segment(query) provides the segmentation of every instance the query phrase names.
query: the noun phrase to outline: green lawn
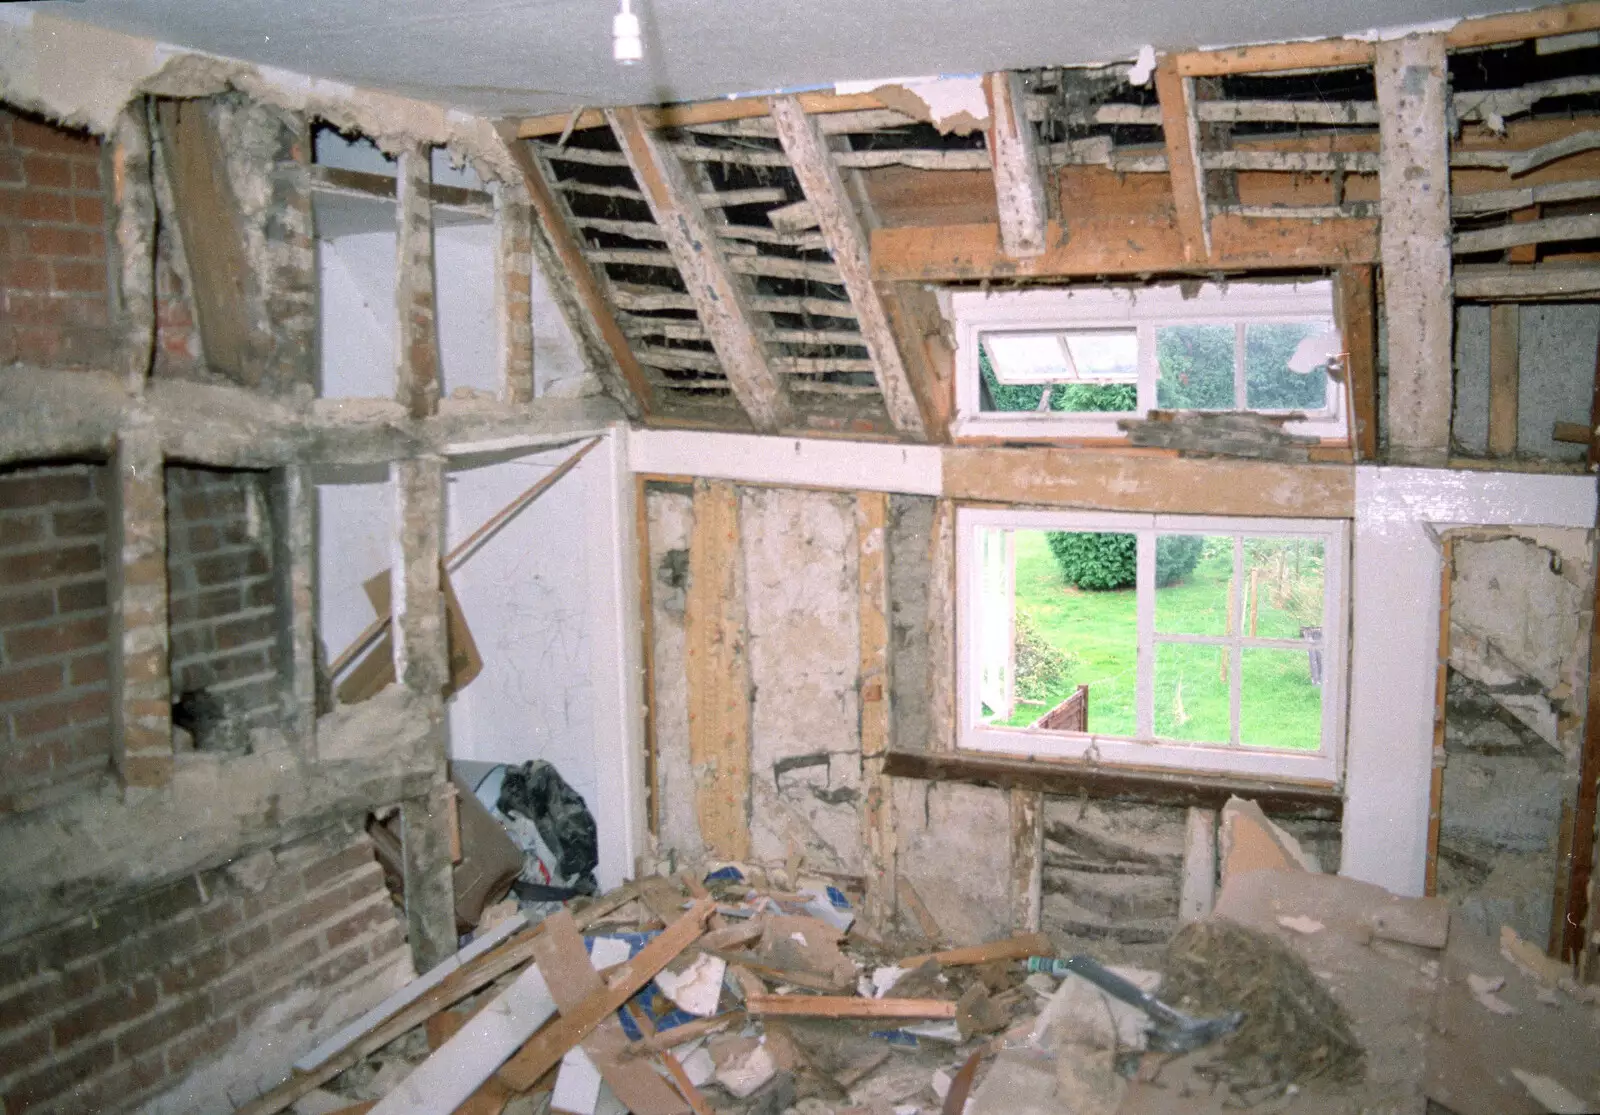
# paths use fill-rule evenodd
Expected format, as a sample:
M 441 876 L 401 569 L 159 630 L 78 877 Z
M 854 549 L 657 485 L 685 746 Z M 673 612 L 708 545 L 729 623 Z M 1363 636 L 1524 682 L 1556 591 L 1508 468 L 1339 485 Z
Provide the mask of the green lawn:
M 1008 725 L 1027 725 L 1069 695 L 1077 684 L 1089 685 L 1089 729 L 1102 735 L 1135 735 L 1137 617 L 1135 591 L 1083 592 L 1065 584 L 1042 531 L 1016 531 L 1016 613 L 1029 619 L 1045 641 L 1073 656 L 1072 667 L 1065 682 L 1046 693 L 1039 704 L 1019 704 Z M 1321 693 L 1311 682 L 1306 652 L 1247 648 L 1242 655 L 1241 739 L 1246 745 L 1314 749 L 1320 738 Z M 1223 667 L 1223 648 L 1157 641 L 1154 699 L 1156 733 L 1163 738 L 1224 743 L 1229 737 L 1229 689 Z M 1223 634 L 1231 569 L 1231 541 L 1209 539 L 1199 564 L 1186 580 L 1157 592 L 1157 633 Z M 1261 637 L 1296 638 L 1307 611 L 1303 603 L 1297 615 L 1291 601 L 1275 607 L 1268 591 L 1260 593 L 1255 630 Z M 1315 585 L 1321 560 L 1302 561 Z M 1247 563 L 1266 564 L 1268 558 L 1247 550 Z

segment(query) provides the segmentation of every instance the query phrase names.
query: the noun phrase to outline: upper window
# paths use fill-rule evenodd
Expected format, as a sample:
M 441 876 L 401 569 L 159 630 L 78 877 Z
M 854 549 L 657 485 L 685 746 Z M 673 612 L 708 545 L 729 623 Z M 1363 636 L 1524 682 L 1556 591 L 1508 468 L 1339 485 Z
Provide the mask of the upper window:
M 1346 525 L 1341 521 L 1274 520 L 964 508 L 958 512 L 961 745 L 975 749 L 1335 782 L 1343 721 Z
M 957 292 L 952 299 L 958 343 L 957 436 L 1119 436 L 1118 419 L 1144 417 L 1151 410 L 1245 410 L 1302 415 L 1286 424 L 1290 431 L 1325 437 L 1347 436 L 1343 390 L 1332 374 L 1343 348 L 1333 320 L 1331 283 L 1204 285 L 1187 298 L 1176 285 L 1141 289 L 1036 290 L 997 293 Z

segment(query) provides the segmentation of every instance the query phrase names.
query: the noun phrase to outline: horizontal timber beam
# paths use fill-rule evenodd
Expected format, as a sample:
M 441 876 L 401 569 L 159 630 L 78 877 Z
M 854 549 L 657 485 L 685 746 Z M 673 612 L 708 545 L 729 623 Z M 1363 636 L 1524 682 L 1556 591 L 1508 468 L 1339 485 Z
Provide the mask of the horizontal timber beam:
M 1218 214 L 1212 220 L 1210 258 L 1190 259 L 1185 255 L 1183 238 L 1171 217 L 1142 220 L 1084 218 L 1073 223 L 1070 238 L 1052 221 L 1044 255 L 1019 260 L 1005 254 L 998 224 L 893 227 L 874 230 L 871 240 L 873 278 L 879 281 L 954 281 L 1017 277 L 1060 278 L 1255 269 L 1312 269 L 1378 262 L 1378 222 L 1367 218 L 1332 219 L 1314 223 L 1303 220 Z
M 1296 70 L 1344 68 L 1373 64 L 1374 44 L 1366 40 L 1328 39 L 1315 41 L 1264 44 L 1209 51 L 1188 52 L 1172 56 L 1172 65 L 1178 75 L 1185 77 L 1223 76 L 1233 74 L 1278 72 Z
M 942 454 L 942 494 L 955 500 L 1031 504 L 1129 512 L 1333 519 L 1354 517 L 1355 472 L 1345 465 L 1287 463 L 1218 458 L 1196 458 L 1054 448 L 951 447 Z
M 1342 812 L 1342 801 L 1336 788 L 1224 776 L 1196 775 L 1122 767 L 1116 768 L 1062 760 L 1014 759 L 957 752 L 916 752 L 891 750 L 885 755 L 884 774 L 894 777 L 957 782 L 1067 796 L 1088 795 L 1142 803 L 1219 808 L 1235 795 L 1252 799 L 1269 814 L 1337 820 Z
M 1600 2 L 1581 2 L 1526 11 L 1486 16 L 1464 20 L 1446 33 L 1446 44 L 1449 49 L 1472 48 L 1600 29 Z
M 685 128 L 690 126 L 768 116 L 771 100 L 765 96 L 712 101 L 641 107 L 637 110 L 642 124 L 652 129 Z M 604 126 L 606 122 L 604 110 L 585 108 L 575 116 L 570 112 L 525 118 L 517 125 L 518 138 L 531 138 L 561 134 L 570 126 L 575 130 Z M 886 108 L 883 102 L 871 94 L 842 95 L 823 92 L 800 93 L 797 98 L 804 111 L 815 114 L 860 111 Z

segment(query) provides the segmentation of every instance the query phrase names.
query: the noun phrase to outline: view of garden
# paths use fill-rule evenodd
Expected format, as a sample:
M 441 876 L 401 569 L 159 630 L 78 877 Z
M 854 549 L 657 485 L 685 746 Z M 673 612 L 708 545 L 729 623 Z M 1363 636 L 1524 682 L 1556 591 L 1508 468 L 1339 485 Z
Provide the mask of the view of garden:
M 1226 743 L 1230 738 L 1231 663 L 1228 647 L 1163 640 L 1170 635 L 1228 636 L 1304 641 L 1305 650 L 1245 646 L 1241 652 L 1240 739 L 1243 745 L 1313 750 L 1321 736 L 1320 646 L 1323 573 L 1322 543 L 1316 539 L 1244 537 L 1240 589 L 1234 586 L 1234 537 L 1163 534 L 1157 540 L 1156 638 L 1153 718 L 1157 737 L 1184 741 Z M 1015 530 L 1015 711 L 1005 724 L 1029 725 L 1084 684 L 1089 686 L 1089 730 L 1099 735 L 1136 735 L 1137 593 L 1133 585 L 1135 535 Z

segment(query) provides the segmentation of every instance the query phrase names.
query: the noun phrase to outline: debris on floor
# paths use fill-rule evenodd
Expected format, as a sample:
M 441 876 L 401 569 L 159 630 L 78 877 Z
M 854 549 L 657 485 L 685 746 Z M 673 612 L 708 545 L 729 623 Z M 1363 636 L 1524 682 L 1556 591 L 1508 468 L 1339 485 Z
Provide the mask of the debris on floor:
M 1050 939 L 1036 932 L 928 954 L 855 926 L 860 896 L 781 868 L 770 875 L 741 865 L 640 878 L 602 896 L 576 896 L 541 921 L 502 909 L 465 950 L 299 1060 L 293 1077 L 242 1110 L 248 1115 L 307 1113 L 567 1115 L 956 1115 L 1121 1115 L 1234 1110 L 1316 1113 L 1437 1109 L 1460 1115 L 1600 1108 L 1600 1011 L 1593 990 L 1512 932 L 1490 941 L 1451 921 L 1447 906 L 1325 874 L 1250 803 L 1229 803 L 1216 909 L 1174 935 L 1161 972 L 1105 968 L 1091 956 L 1058 957 Z

